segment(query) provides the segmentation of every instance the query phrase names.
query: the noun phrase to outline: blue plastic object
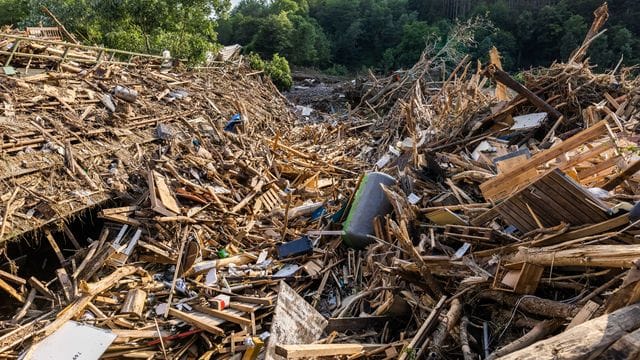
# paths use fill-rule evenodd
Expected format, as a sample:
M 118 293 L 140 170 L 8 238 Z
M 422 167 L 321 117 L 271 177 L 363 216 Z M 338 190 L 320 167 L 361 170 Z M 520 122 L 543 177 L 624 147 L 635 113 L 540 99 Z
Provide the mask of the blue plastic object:
M 240 114 L 235 114 L 228 123 L 224 126 L 224 131 L 232 132 L 236 133 L 235 129 L 237 125 L 243 122 L 243 121 Z

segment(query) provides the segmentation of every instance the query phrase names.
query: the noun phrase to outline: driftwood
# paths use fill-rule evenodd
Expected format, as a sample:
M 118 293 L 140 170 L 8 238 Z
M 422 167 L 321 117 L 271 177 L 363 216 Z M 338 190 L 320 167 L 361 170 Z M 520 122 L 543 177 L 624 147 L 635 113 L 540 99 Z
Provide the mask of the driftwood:
M 624 336 L 640 328 L 640 303 L 619 310 L 615 312 L 592 320 L 577 326 L 551 338 L 540 341 L 528 347 L 500 358 L 504 360 L 513 359 L 593 359 L 598 358 L 606 349 Z

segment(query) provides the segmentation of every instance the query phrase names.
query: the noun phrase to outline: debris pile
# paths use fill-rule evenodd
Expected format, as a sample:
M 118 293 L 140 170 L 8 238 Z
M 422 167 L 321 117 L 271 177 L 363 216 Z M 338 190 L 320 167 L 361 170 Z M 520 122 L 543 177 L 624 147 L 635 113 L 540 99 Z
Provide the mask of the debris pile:
M 640 198 L 637 80 L 621 69 L 604 75 L 594 74 L 582 55 L 599 31 L 593 29 L 568 63 L 525 72 L 523 85 L 501 70 L 498 52 L 492 50 L 491 63 L 479 68 L 464 58 L 436 89 L 427 55 L 405 76 L 377 80 L 346 120 L 320 123 L 297 122 L 293 111 L 269 81 L 238 63 L 190 71 L 166 67 L 160 59 L 139 57 L 133 62 L 108 62 L 91 50 L 56 41 L 24 39 L 0 35 L 4 48 L 0 60 L 16 71 L 0 77 L 3 105 L 0 121 L 3 169 L 0 193 L 0 241 L 8 243 L 1 269 L 0 355 L 38 359 L 48 353 L 64 359 L 79 354 L 88 358 L 256 359 L 331 357 L 405 359 L 637 358 L 640 348 L 640 276 L 640 208 L 633 203 Z M 54 260 L 35 264 L 25 253 L 12 256 L 11 244 L 49 248 Z M 95 213 L 103 226 L 90 235 L 77 230 L 72 219 Z M 94 60 L 66 65 L 67 59 L 34 56 L 51 49 Z

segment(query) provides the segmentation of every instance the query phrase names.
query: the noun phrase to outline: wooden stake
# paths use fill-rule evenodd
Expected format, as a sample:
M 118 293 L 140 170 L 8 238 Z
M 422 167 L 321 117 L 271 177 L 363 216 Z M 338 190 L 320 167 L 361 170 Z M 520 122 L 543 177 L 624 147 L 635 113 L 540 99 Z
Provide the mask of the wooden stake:
M 185 245 L 188 238 L 189 232 L 189 227 L 186 227 L 184 231 L 183 238 L 181 239 L 181 243 L 178 255 L 178 258 L 176 262 L 174 275 L 171 286 L 168 298 L 166 305 L 166 309 L 164 315 L 165 320 L 169 314 L 169 310 L 171 309 L 171 303 L 173 298 L 173 294 L 175 289 L 176 282 L 178 278 L 179 270 L 183 255 Z

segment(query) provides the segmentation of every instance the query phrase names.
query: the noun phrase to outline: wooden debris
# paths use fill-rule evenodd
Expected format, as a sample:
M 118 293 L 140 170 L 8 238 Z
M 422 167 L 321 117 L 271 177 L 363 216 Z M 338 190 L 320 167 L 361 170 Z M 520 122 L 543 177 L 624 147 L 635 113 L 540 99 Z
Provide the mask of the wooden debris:
M 127 295 L 120 311 L 123 314 L 131 314 L 141 318 L 145 307 L 145 303 L 147 298 L 147 293 L 140 289 L 130 289 Z
M 0 43 L 11 51 L 0 51 L 0 60 L 16 68 L 16 74 L 0 77 L 0 150 L 4 164 L 0 176 L 0 242 L 8 244 L 0 263 L 0 292 L 7 294 L 0 316 L 0 354 L 14 359 L 53 339 L 67 325 L 92 326 L 117 339 L 104 348 L 103 358 L 260 358 L 338 356 L 349 358 L 478 358 L 557 358 L 638 357 L 639 239 L 640 179 L 636 152 L 640 115 L 640 80 L 626 69 L 598 75 L 583 55 L 606 21 L 607 7 L 601 7 L 586 40 L 569 62 L 524 72 L 518 84 L 501 69 L 497 48 L 490 53 L 491 65 L 478 67 L 465 56 L 454 66 L 426 52 L 413 67 L 381 79 L 372 73 L 345 86 L 359 103 L 349 104 L 348 114 L 322 114 L 323 120 L 301 122 L 267 77 L 238 60 L 205 68 L 172 67 L 161 57 L 43 39 L 51 30 L 33 29 L 34 38 L 11 28 L 0 31 Z M 398 182 L 383 189 L 394 210 L 372 220 L 371 246 L 352 250 L 343 243 L 341 223 L 350 216 L 350 203 L 367 171 L 384 172 Z M 305 251 L 280 259 L 276 250 L 295 240 L 305 244 Z M 243 124 L 232 129 L 227 123 L 239 117 Z M 512 98 L 506 87 L 516 89 L 520 95 Z

